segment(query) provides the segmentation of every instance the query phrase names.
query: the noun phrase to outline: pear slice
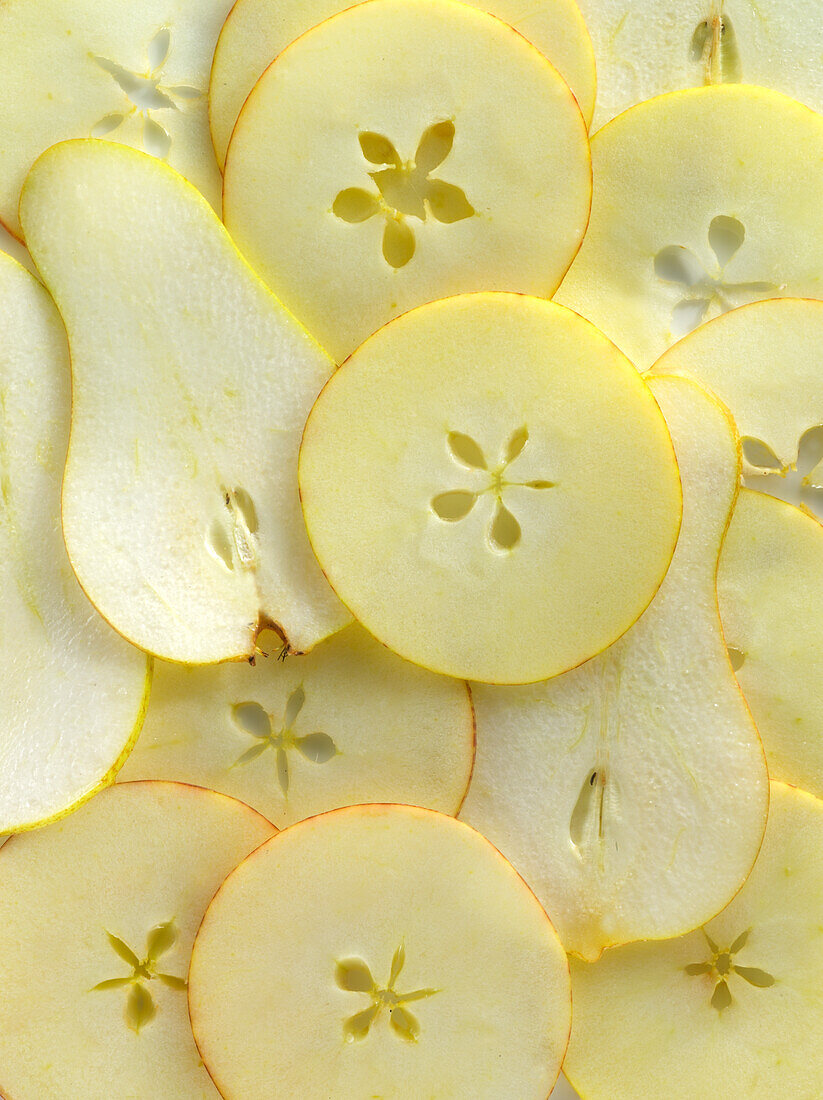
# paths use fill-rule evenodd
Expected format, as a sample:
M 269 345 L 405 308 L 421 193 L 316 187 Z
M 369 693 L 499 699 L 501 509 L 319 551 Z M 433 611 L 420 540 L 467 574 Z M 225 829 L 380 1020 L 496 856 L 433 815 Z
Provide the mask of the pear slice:
M 117 0 L 13 0 L 0 8 L 0 220 L 19 236 L 18 201 L 26 175 L 41 152 L 56 143 L 69 138 L 102 137 L 140 148 L 167 160 L 200 188 L 211 203 L 219 208 L 221 183 L 209 136 L 207 102 L 209 70 L 219 32 L 232 0 L 145 0 L 128 4 Z
M 540 680 L 567 670 L 608 646 L 637 619 L 654 595 L 669 564 L 679 528 L 681 497 L 675 458 L 665 421 L 652 395 L 631 364 L 599 332 L 577 315 L 543 299 L 493 293 L 461 296 L 423 306 L 394 321 L 369 339 L 330 380 L 313 408 L 304 433 L 299 469 L 303 508 L 312 545 L 332 585 L 357 618 L 383 643 L 423 667 L 463 678 L 506 683 Z
M 301 0 L 287 4 L 279 0 L 237 0 L 220 34 L 214 56 L 209 93 L 209 113 L 212 136 L 219 163 L 223 166 L 234 126 L 245 101 L 257 81 L 272 61 L 295 39 L 315 25 L 351 6 L 344 0 Z M 591 40 L 577 4 L 572 0 L 546 0 L 527 10 L 513 0 L 470 0 L 472 6 L 485 10 L 518 30 L 551 61 L 573 92 L 586 122 L 591 122 L 595 101 L 595 64 Z
M 202 1058 L 225 1100 L 257 1100 L 264 1096 L 402 1100 L 412 1097 L 471 1097 L 477 1100 L 545 1100 L 559 1072 L 570 1025 L 568 963 L 550 921 L 522 880 L 484 837 L 453 819 L 432 811 L 400 806 L 373 805 L 342 809 L 296 824 L 262 847 L 227 878 L 207 912 L 193 949 L 189 990 L 191 1021 Z
M 823 183 L 823 117 L 779 93 L 741 85 L 725 85 L 670 93 L 632 108 L 604 127 L 591 141 L 595 185 L 590 226 L 586 238 L 556 297 L 592 320 L 642 369 L 650 367 L 670 344 L 713 316 L 758 299 L 786 296 L 823 297 L 823 205 L 818 201 Z
M 252 850 L 272 835 L 273 827 L 249 807 L 220 794 L 174 783 L 115 784 L 70 818 L 40 832 L 11 838 L 0 851 L 0 965 L 3 975 L 3 996 L 0 1000 L 0 1091 L 16 1100 L 108 1100 L 112 1097 L 166 1097 L 178 1100 L 220 1100 L 197 1055 L 186 1010 L 186 979 L 192 942 L 207 905 L 223 878 Z
M 318 646 L 310 655 L 280 659 L 275 648 L 256 657 L 253 665 L 232 663 L 204 669 L 161 663 L 156 664 L 151 702 L 142 734 L 120 777 L 126 779 L 151 778 L 189 781 L 239 797 L 280 827 L 317 813 L 355 803 L 397 801 L 456 814 L 468 787 L 474 756 L 474 722 L 470 696 L 466 684 L 434 675 L 396 657 L 355 624 Z M 258 638 L 258 646 L 276 646 L 275 635 Z
M 60 485 L 69 432 L 70 404 L 70 371 L 65 331 L 55 307 L 41 285 L 10 257 L 0 253 L 0 313 L 4 338 L 0 344 L 0 586 L 3 592 L 0 639 L 0 833 L 26 829 L 67 813 L 113 779 L 138 734 L 148 698 L 150 670 L 146 656 L 130 646 L 97 616 L 73 576 L 60 532 Z
M 715 583 L 718 556 L 737 487 L 737 440 L 729 417 L 717 402 L 689 380 L 668 378 L 653 381 L 652 390 L 668 420 L 680 466 L 684 496 L 683 527 L 671 567 L 648 611 L 623 638 L 587 664 L 551 682 L 520 688 L 475 687 L 477 747 L 473 779 L 460 816 L 485 833 L 525 877 L 551 915 L 566 949 L 590 960 L 613 944 L 678 935 L 713 917 L 739 889 L 755 860 L 765 826 L 768 798 L 766 766 L 758 734 L 729 664 L 718 617 Z
M 505 289 L 551 297 L 579 247 L 587 224 L 592 189 L 586 124 L 567 85 L 543 55 L 503 22 L 473 7 L 447 0 L 372 0 L 331 17 L 287 47 L 254 87 L 239 117 L 226 160 L 223 213 L 227 227 L 248 260 L 292 312 L 340 362 L 386 321 L 416 305 L 461 292 Z
M 749 1100 L 818 1097 L 823 1076 L 823 941 L 820 914 L 823 909 L 823 804 L 808 793 L 773 782 L 771 808 L 763 848 L 749 879 L 727 909 L 702 929 L 670 942 L 639 944 L 610 951 L 594 965 L 572 961 L 574 1024 L 565 1070 L 585 1100 L 636 1100 L 641 1097 L 689 1100 L 727 1096 Z M 711 877 L 715 868 L 707 865 L 703 871 Z
M 777 89 L 820 111 L 823 107 L 823 75 L 819 61 L 823 51 L 823 25 L 817 0 L 714 0 L 578 0 L 591 34 L 597 59 L 597 101 L 593 124 L 596 130 L 629 107 L 660 94 L 692 86 L 742 82 Z
M 823 793 L 823 570 L 823 528 L 813 516 L 771 496 L 743 488 L 740 494 L 724 544 L 718 576 L 718 594 L 724 629 L 736 672 L 763 740 L 771 777 L 797 785 L 820 797 Z
M 28 270 L 32 274 L 37 275 L 36 269 L 31 258 L 23 244 L 16 238 L 12 236 L 4 226 L 0 225 L 0 253 L 10 256 Z
M 105 618 L 136 645 L 168 659 L 199 664 L 252 655 L 259 622 L 277 623 L 293 649 L 306 650 L 349 620 L 315 565 L 301 520 L 296 473 L 300 435 L 311 404 L 333 367 L 329 359 L 250 272 L 207 203 L 184 179 L 161 162 L 123 145 L 77 140 L 53 147 L 38 160 L 23 190 L 21 215 L 29 248 L 67 323 L 72 356 L 73 418 L 63 497 L 63 525 L 69 555 L 81 584 Z

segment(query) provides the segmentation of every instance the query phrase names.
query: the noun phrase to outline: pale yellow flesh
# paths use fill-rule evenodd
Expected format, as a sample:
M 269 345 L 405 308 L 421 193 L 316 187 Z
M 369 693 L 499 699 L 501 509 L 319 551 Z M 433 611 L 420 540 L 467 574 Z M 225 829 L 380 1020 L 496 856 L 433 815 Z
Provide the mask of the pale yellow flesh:
M 66 813 L 111 779 L 139 732 L 147 699 L 151 671 L 146 657 L 119 637 L 96 613 L 75 581 L 62 539 L 60 525 L 60 488 L 69 430 L 70 404 L 70 370 L 65 331 L 56 309 L 41 285 L 11 258 L 0 253 L 0 323 L 4 335 L 0 344 L 0 588 L 3 592 L 0 635 L 0 834 L 29 828 Z
M 119 778 L 151 778 L 187 781 L 232 795 L 253 806 L 279 827 L 337 807 L 366 802 L 403 802 L 456 814 L 467 789 L 474 756 L 474 720 L 469 691 L 464 683 L 431 674 L 397 657 L 354 624 L 305 655 L 280 658 L 273 634 L 257 640 L 269 653 L 259 653 L 254 663 L 230 663 L 203 669 L 156 663 L 151 701 L 143 731 Z
M 207 203 L 178 173 L 143 153 L 109 142 L 75 141 L 56 146 L 43 155 L 28 178 L 21 207 L 28 245 L 67 325 L 72 356 L 73 421 L 63 494 L 63 527 L 70 558 L 81 584 L 104 617 L 135 644 L 169 660 L 203 663 L 252 655 L 259 619 L 277 622 L 294 650 L 305 650 L 349 621 L 316 565 L 301 521 L 296 474 L 299 441 L 308 410 L 332 368 L 332 362 L 250 272 Z
M 605 648 L 634 622 L 652 598 L 670 562 L 680 520 L 680 485 L 670 438 L 657 403 L 630 363 L 586 321 L 552 303 L 518 294 L 465 295 L 424 306 L 389 324 L 361 347 L 326 385 L 308 420 L 300 457 L 301 498 L 312 546 L 334 588 L 356 616 L 380 641 L 415 663 L 455 676 L 504 683 L 535 681 L 565 671 Z
M 317 24 L 351 6 L 342 0 L 303 0 L 286 4 L 283 0 L 239 0 L 232 9 L 222 29 L 215 51 L 209 89 L 209 114 L 212 136 L 219 163 L 223 166 L 234 126 L 245 101 L 257 81 L 272 61 L 295 39 Z M 526 9 L 514 0 L 471 0 L 473 6 L 490 13 L 516 29 L 550 60 L 574 93 L 586 122 L 590 123 L 594 109 L 596 77 L 592 44 L 578 7 L 572 0 L 540 0 Z
M 777 92 L 741 85 L 725 85 L 672 93 L 633 107 L 604 127 L 592 140 L 594 189 L 591 220 L 585 241 L 555 298 L 585 315 L 602 329 L 643 370 L 649 368 L 668 347 L 700 322 L 755 300 L 783 296 L 823 298 L 823 207 L 818 200 L 823 182 L 823 117 Z
M 9 0 L 0 7 L 0 219 L 19 236 L 18 201 L 27 172 L 43 150 L 65 139 L 103 136 L 162 156 L 196 185 L 213 205 L 219 208 L 221 181 L 209 136 L 207 102 L 209 73 L 218 33 L 231 7 L 231 0 L 146 0 L 125 4 L 117 0 Z
M 238 119 L 226 162 L 223 213 L 227 227 L 255 270 L 339 362 L 390 318 L 433 299 L 468 291 L 507 290 L 551 296 L 583 240 L 590 205 L 591 179 L 586 124 L 567 85 L 543 55 L 507 25 L 476 8 L 446 0 L 381 0 L 359 5 L 330 18 L 289 46 L 258 82 Z
M 817 110 L 823 109 L 823 75 L 819 61 L 823 51 L 823 26 L 817 0 L 652 0 L 578 0 L 593 41 L 597 63 L 597 101 L 593 125 L 595 131 L 628 107 L 662 93 L 708 84 L 747 82 L 781 91 Z
M 562 677 L 528 687 L 473 686 L 477 731 L 476 767 L 460 817 L 486 834 L 528 881 L 551 916 L 567 950 L 590 960 L 612 944 L 679 935 L 715 915 L 738 890 L 754 862 L 765 827 L 768 794 L 765 761 L 756 729 L 728 662 L 718 614 L 715 585 L 718 555 L 735 494 L 739 466 L 733 425 L 719 405 L 695 384 L 682 379 L 656 379 L 651 389 L 666 414 L 680 465 L 684 496 L 683 527 L 670 569 L 650 607 L 626 635 L 599 656 Z
M 177 1100 L 218 1100 L 218 1094 L 198 1058 L 188 1020 L 185 988 L 191 945 L 205 909 L 222 880 L 247 854 L 273 834 L 271 825 L 243 804 L 212 792 L 177 784 L 144 783 L 113 786 L 75 814 L 43 831 L 13 838 L 0 849 L 0 954 L 4 991 L 0 1009 L 0 1091 L 16 1100 L 108 1100 L 112 1097 L 165 1097 Z M 171 928 L 144 980 L 98 989 L 99 983 L 135 976 L 135 966 L 118 953 L 107 934 L 115 936 L 142 961 L 146 959 L 150 931 L 171 922 Z
M 807 793 L 773 782 L 771 808 L 763 847 L 752 874 L 730 906 L 704 930 L 721 953 L 727 953 L 744 934 L 749 934 L 728 961 L 742 970 L 727 974 L 727 995 L 714 993 L 722 977 L 716 969 L 702 974 L 687 973 L 685 968 L 712 963 L 716 956 L 702 931 L 665 943 L 635 945 L 609 952 L 593 966 L 572 961 L 574 1024 L 565 1070 L 585 1100 L 637 1100 L 638 1096 L 691 1100 L 727 1095 L 752 1100 L 769 1100 L 773 1097 L 817 1098 L 823 1073 L 823 935 L 819 916 L 823 905 L 823 804 Z M 712 1007 L 715 995 L 726 1007 Z
M 210 906 L 194 948 L 190 978 L 190 1013 L 199 1049 L 225 1100 L 258 1100 L 262 1096 L 406 1099 L 414 1097 L 545 1100 L 559 1072 L 570 1023 L 567 961 L 549 920 L 521 879 L 483 837 L 453 819 L 430 811 L 397 806 L 345 808 L 295 825 L 257 852 L 230 876 Z M 362 1016 L 382 1003 L 373 1020 Z

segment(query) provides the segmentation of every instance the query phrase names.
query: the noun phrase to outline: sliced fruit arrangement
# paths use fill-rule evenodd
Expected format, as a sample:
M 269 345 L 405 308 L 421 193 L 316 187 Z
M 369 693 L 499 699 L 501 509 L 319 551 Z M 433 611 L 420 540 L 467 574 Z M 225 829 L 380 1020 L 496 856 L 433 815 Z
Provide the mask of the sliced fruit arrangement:
M 3 334 L 0 344 L 0 583 L 3 593 L 0 628 L 0 833 L 29 828 L 64 814 L 113 780 L 139 731 L 148 697 L 150 667 L 145 655 L 132 648 L 95 614 L 72 573 L 60 532 L 60 482 L 68 440 L 71 397 L 69 361 L 65 330 L 53 303 L 40 284 L 11 258 L 0 254 L 0 312 Z
M 757 299 L 791 296 L 823 297 L 823 207 L 818 200 L 823 180 L 823 116 L 776 92 L 751 86 L 721 85 L 666 94 L 629 109 L 602 129 L 591 142 L 595 184 L 590 225 L 584 243 L 556 297 L 594 322 L 642 369 L 649 368 L 668 346 L 707 319 Z
M 276 637 L 270 633 L 257 641 L 270 652 L 257 654 L 253 666 L 245 663 L 196 668 L 156 662 L 148 716 L 138 743 L 121 773 L 120 779 L 157 778 L 193 782 L 243 799 L 280 827 L 330 809 L 363 802 L 404 802 L 456 814 L 470 780 L 474 754 L 474 722 L 470 696 L 466 684 L 430 673 L 400 659 L 371 638 L 361 627 L 352 625 L 305 656 L 279 657 Z
M 631 626 L 652 599 L 671 560 L 680 520 L 681 492 L 671 439 L 655 399 L 632 365 L 586 321 L 555 304 L 518 294 L 463 295 L 412 310 L 371 337 L 330 380 L 311 411 L 302 443 L 299 474 L 304 514 L 314 551 L 340 598 L 377 638 L 411 661 L 450 675 L 501 683 L 535 681 L 564 671 L 599 653 Z
M 722 408 L 694 383 L 679 379 L 656 379 L 651 388 L 668 419 L 680 465 L 684 496 L 683 526 L 673 562 L 650 608 L 625 636 L 599 656 L 566 675 L 532 687 L 476 686 L 477 753 L 473 781 L 460 816 L 488 836 L 523 874 L 549 912 L 568 951 L 595 959 L 605 947 L 638 939 L 657 939 L 687 931 L 713 916 L 739 889 L 756 858 L 766 821 L 769 788 L 762 747 L 727 658 L 718 614 L 715 583 L 718 555 L 735 494 L 739 463 L 733 426 Z
M 270 824 L 244 804 L 213 792 L 176 783 L 116 784 L 72 816 L 45 830 L 10 839 L 0 850 L 0 959 L 4 990 L 0 1005 L 0 1092 L 17 1100 L 61 1100 L 69 1096 L 98 1100 L 119 1096 L 219 1098 L 194 1048 L 186 1006 L 186 982 L 192 942 L 209 900 L 227 873 L 275 831 Z
M 158 160 L 125 146 L 87 140 L 58 144 L 41 157 L 28 178 L 20 207 L 29 248 L 66 321 L 72 354 L 73 418 L 63 497 L 63 527 L 71 562 L 85 591 L 104 617 L 135 644 L 169 660 L 201 663 L 252 655 L 259 623 L 277 622 L 294 649 L 305 650 L 349 621 L 313 559 L 300 516 L 296 475 L 299 441 L 308 409 L 332 369 L 331 361 L 250 272 L 210 208 L 193 187 Z
M 590 210 L 591 172 L 585 122 L 567 85 L 543 55 L 507 25 L 476 8 L 446 0 L 372 0 L 327 19 L 284 50 L 251 92 L 235 127 L 225 166 L 224 219 L 242 252 L 285 304 L 339 361 L 382 324 L 411 307 L 457 292 L 507 290 L 551 296 L 580 246 Z
M 225 1100 L 251 1100 L 270 1095 L 356 1100 L 373 1095 L 396 1099 L 414 1096 L 545 1099 L 558 1075 L 571 1022 L 567 960 L 551 924 L 527 886 L 488 841 L 467 826 L 436 812 L 395 805 L 345 808 L 294 825 L 248 858 L 222 885 L 204 919 L 193 951 L 189 985 L 191 1021 L 202 1058 Z
M 585 1100 L 636 1100 L 640 1096 L 680 1100 L 727 1095 L 754 1100 L 770 1100 L 772 1096 L 813 1097 L 819 1094 L 823 1073 L 823 938 L 819 924 L 823 903 L 823 803 L 805 792 L 772 782 L 771 812 L 762 851 L 746 884 L 725 911 L 703 928 L 669 942 L 638 944 L 609 952 L 594 965 L 571 960 L 575 1020 L 565 1069 Z
M 231 0 L 146 0 L 125 4 L 117 0 L 9 0 L 0 10 L 0 220 L 19 236 L 18 201 L 26 174 L 41 152 L 58 141 L 81 137 L 101 137 L 131 145 L 165 159 L 196 184 L 213 205 L 220 206 L 220 175 L 210 146 L 207 110 L 208 79 L 214 48 L 223 21 L 231 7 Z
M 312 27 L 352 6 L 344 0 L 301 0 L 287 4 L 280 0 L 238 0 L 226 19 L 215 50 L 209 92 L 209 111 L 212 135 L 219 163 L 223 166 L 234 126 L 247 97 L 270 64 L 290 43 Z M 591 121 L 595 98 L 595 64 L 591 40 L 578 7 L 572 0 L 543 0 L 527 9 L 513 0 L 469 0 L 472 6 L 485 10 L 515 28 L 549 59 L 574 93 L 586 122 Z

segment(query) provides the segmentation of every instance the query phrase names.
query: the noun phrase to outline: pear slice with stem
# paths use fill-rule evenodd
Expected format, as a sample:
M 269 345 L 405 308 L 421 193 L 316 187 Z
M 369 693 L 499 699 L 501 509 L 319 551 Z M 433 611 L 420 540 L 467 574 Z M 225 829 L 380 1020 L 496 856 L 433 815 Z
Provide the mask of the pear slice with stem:
M 260 79 L 245 104 L 235 127 L 225 166 L 223 219 L 240 249 L 269 286 L 339 362 L 388 320 L 415 306 L 459 292 L 504 290 L 551 297 L 581 244 L 590 209 L 591 173 L 586 125 L 571 91 L 548 60 L 512 28 L 481 10 L 452 0 L 371 0 L 330 17 L 286 48 Z
M 559 1073 L 570 1025 L 568 962 L 549 920 L 524 882 L 484 837 L 454 819 L 429 810 L 400 806 L 372 805 L 340 809 L 294 825 L 256 851 L 225 881 L 206 913 L 193 950 L 189 986 L 190 1017 L 202 1058 L 225 1100 L 257 1100 L 264 1096 L 336 1098 L 472 1097 L 476 1100 L 545 1100 Z
M 437 676 L 404 661 L 372 639 L 360 626 L 353 624 L 306 655 L 280 658 L 278 640 L 272 633 L 260 636 L 254 663 L 227 663 L 216 667 L 192 668 L 156 662 L 151 703 L 141 736 L 120 777 L 124 779 L 157 778 L 191 782 L 239 797 L 280 827 L 327 810 L 356 803 L 396 801 L 456 813 L 466 792 L 474 758 L 474 720 L 467 684 Z
M 823 206 L 818 200 L 823 181 L 823 116 L 776 92 L 744 85 L 720 85 L 665 94 L 628 110 L 599 131 L 591 141 L 595 184 L 590 225 L 583 245 L 555 298 L 593 320 L 642 370 L 650 368 L 667 347 L 706 320 L 754 300 L 787 296 L 823 298 Z
M 191 664 L 253 655 L 259 624 L 277 624 L 293 650 L 305 650 L 349 621 L 312 557 L 301 519 L 296 473 L 299 443 L 306 416 L 333 364 L 248 269 L 211 209 L 194 188 L 162 162 L 122 145 L 85 139 L 54 146 L 39 159 L 27 181 L 20 206 L 27 243 L 67 325 L 72 358 L 73 416 L 63 495 L 63 524 L 68 553 L 81 584 L 102 615 L 132 642 L 161 657 Z
M 45 149 L 68 138 L 102 137 L 134 146 L 166 160 L 195 184 L 213 205 L 220 209 L 221 180 L 209 137 L 207 98 L 209 71 L 217 38 L 232 0 L 142 0 L 138 3 L 122 3 L 118 0 L 37 0 L 36 4 L 13 0 L 0 6 L 0 132 L 4 137 L 0 159 L 0 220 L 19 237 L 18 202 L 22 185 L 32 164 Z
M 326 385 L 307 420 L 299 466 L 302 503 L 312 545 L 332 585 L 360 622 L 385 644 L 416 664 L 454 676 L 500 683 L 536 681 L 563 672 L 601 651 L 631 626 L 652 599 L 670 563 L 680 521 L 681 495 L 672 442 L 657 403 L 633 366 L 596 329 L 570 311 L 544 300 L 520 295 L 494 293 L 459 296 L 420 307 L 391 322 L 363 344 Z
M 769 820 L 761 853 L 748 880 L 728 907 L 702 929 L 668 942 L 635 944 L 609 951 L 594 965 L 571 960 L 575 1019 L 565 1069 L 582 1096 L 589 1100 L 636 1100 L 640 1097 L 692 1100 L 726 1095 L 751 1100 L 817 1097 L 823 1077 L 823 938 L 819 921 L 823 903 L 823 802 L 800 790 L 773 781 Z M 716 868 L 707 864 L 703 873 L 712 877 Z
M 597 101 L 593 125 L 595 131 L 631 106 L 663 93 L 695 86 L 742 82 L 772 88 L 798 99 L 817 110 L 823 109 L 823 75 L 819 61 L 823 51 L 823 26 L 817 0 L 722 0 L 612 0 L 578 0 L 591 35 L 597 60 Z
M 0 849 L 0 965 L 3 975 L 3 996 L 0 1000 L 0 1092 L 17 1100 L 109 1100 L 114 1096 L 220 1099 L 199 1059 L 188 1020 L 185 990 L 191 947 L 204 911 L 221 881 L 246 855 L 272 835 L 274 827 L 249 807 L 223 795 L 178 783 L 115 784 L 69 818 L 39 832 L 13 837 Z
M 728 660 L 718 614 L 715 581 L 720 548 L 737 489 L 738 447 L 732 422 L 719 403 L 690 380 L 661 377 L 650 385 L 668 420 L 680 466 L 684 497 L 682 530 L 672 564 L 652 604 L 632 629 L 606 651 L 563 677 L 530 687 L 506 688 L 478 685 L 473 689 L 477 726 L 476 769 L 460 817 L 484 832 L 525 877 L 550 914 L 568 951 L 590 960 L 606 947 L 634 940 L 665 938 L 690 930 L 715 915 L 739 889 L 755 860 L 767 818 L 768 786 L 763 749 Z
M 4 593 L 0 621 L 0 832 L 21 831 L 65 814 L 113 779 L 139 732 L 148 698 L 150 667 L 147 657 L 120 638 L 93 610 L 72 573 L 60 530 L 60 487 L 69 433 L 70 405 L 70 371 L 66 334 L 56 308 L 42 286 L 12 258 L 0 253 L 0 313 L 4 337 L 0 345 L 0 585 Z
M 350 6 L 345 0 L 302 0 L 286 3 L 281 0 L 237 0 L 225 22 L 215 50 L 209 90 L 209 114 L 212 136 L 219 163 L 223 166 L 234 126 L 247 97 L 268 66 L 290 43 L 312 27 Z M 572 0 L 546 0 L 527 9 L 513 0 L 470 0 L 472 5 L 488 12 L 515 28 L 550 60 L 574 93 L 586 122 L 591 121 L 595 100 L 595 64 L 591 40 L 577 4 Z

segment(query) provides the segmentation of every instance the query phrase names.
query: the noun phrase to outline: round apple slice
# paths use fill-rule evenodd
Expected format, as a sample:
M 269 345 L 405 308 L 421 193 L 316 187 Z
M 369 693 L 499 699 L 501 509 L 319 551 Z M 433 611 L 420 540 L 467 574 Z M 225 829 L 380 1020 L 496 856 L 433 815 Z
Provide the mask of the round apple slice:
M 595 185 L 590 226 L 583 245 L 556 298 L 586 316 L 608 334 L 641 369 L 649 368 L 668 346 L 707 319 L 754 300 L 782 296 L 823 297 L 823 205 L 818 201 L 823 175 L 823 117 L 777 92 L 735 84 L 675 92 L 633 107 L 604 127 L 591 141 Z
M 214 57 L 209 92 L 209 114 L 213 141 L 220 165 L 224 164 L 231 135 L 241 109 L 252 88 L 269 65 L 291 42 L 313 26 L 351 6 L 344 0 L 302 0 L 286 4 L 281 0 L 238 0 L 230 12 L 219 37 Z M 519 31 L 551 61 L 572 89 L 587 123 L 591 121 L 595 98 L 595 64 L 591 40 L 577 4 L 572 0 L 547 0 L 527 10 L 513 0 L 470 0 L 471 4 L 496 16 Z
M 43 831 L 11 838 L 0 851 L 0 965 L 3 975 L 3 996 L 0 1000 L 0 1092 L 17 1100 L 109 1100 L 112 1096 L 219 1098 L 198 1058 L 188 1020 L 185 989 L 191 945 L 207 905 L 222 880 L 248 853 L 272 835 L 273 827 L 252 809 L 233 799 L 203 789 L 168 783 L 133 783 L 113 786 L 71 817 Z
M 126 779 L 151 778 L 190 781 L 243 799 L 280 827 L 320 812 L 355 803 L 395 801 L 456 813 L 468 787 L 474 755 L 473 711 L 467 684 L 432 674 L 398 658 L 354 624 L 304 656 L 279 657 L 273 633 L 257 639 L 263 650 L 252 664 L 228 663 L 214 667 L 193 668 L 157 662 L 152 697 L 142 734 L 120 777 Z
M 3 595 L 0 625 L 0 833 L 24 830 L 65 814 L 113 779 L 139 732 L 148 699 L 150 668 L 147 657 L 117 635 L 94 611 L 76 581 L 65 550 L 60 525 L 61 478 L 68 440 L 71 402 L 69 356 L 65 331 L 54 304 L 40 284 L 11 258 L 0 253 L 0 310 L 3 332 L 0 355 L 0 581 Z
M 482 835 L 444 815 L 412 807 L 371 805 L 337 810 L 295 825 L 258 850 L 227 879 L 207 911 L 192 954 L 189 989 L 192 1026 L 203 1060 L 225 1100 L 258 1100 L 261 1096 L 361 1098 L 470 1097 L 480 1100 L 544 1100 L 557 1077 L 567 1041 L 570 1018 L 567 960 L 548 918 L 524 882 Z
M 617 948 L 592 965 L 572 960 L 574 1023 L 565 1071 L 585 1100 L 635 1100 L 639 1097 L 665 1097 L 669 1100 L 692 1100 L 726 1095 L 753 1100 L 818 1097 L 823 1073 L 823 939 L 819 925 L 823 901 L 823 804 L 806 792 L 772 782 L 769 820 L 763 847 L 749 879 L 729 906 L 703 929 L 676 940 Z
M 518 295 L 480 294 L 457 297 L 414 309 L 375 334 L 332 377 L 315 403 L 304 433 L 299 468 L 303 508 L 312 545 L 331 584 L 360 621 L 386 645 L 417 664 L 458 677 L 506 683 L 539 680 L 569 669 L 607 647 L 637 619 L 653 596 L 670 562 L 680 521 L 680 486 L 671 440 L 655 399 L 630 363 L 585 320 L 553 303 Z
M 223 219 L 244 255 L 291 311 L 339 361 L 389 319 L 419 304 L 463 291 L 506 290 L 551 296 L 583 240 L 590 205 L 591 177 L 586 125 L 572 93 L 550 62 L 512 28 L 476 8 L 446 0 L 381 0 L 357 5 L 321 23 L 284 50 L 251 92 L 238 120 L 226 160 Z

